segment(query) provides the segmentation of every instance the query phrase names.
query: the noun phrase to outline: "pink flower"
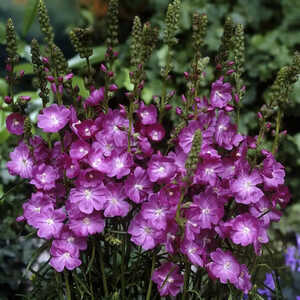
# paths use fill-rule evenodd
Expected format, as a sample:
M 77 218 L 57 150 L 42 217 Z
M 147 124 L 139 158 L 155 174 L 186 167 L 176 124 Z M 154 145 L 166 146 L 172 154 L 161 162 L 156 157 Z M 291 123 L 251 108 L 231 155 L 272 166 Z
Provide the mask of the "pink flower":
M 106 171 L 107 176 L 112 177 L 116 176 L 117 179 L 120 179 L 130 173 L 130 169 L 133 164 L 133 160 L 131 155 L 126 151 L 125 150 L 122 154 L 116 151 L 114 151 L 111 156 L 110 161 L 110 168 Z
M 86 214 L 78 212 L 74 213 L 71 214 L 69 224 L 68 224 L 71 231 L 78 237 L 87 237 L 88 235 L 92 235 L 97 233 L 101 233 L 104 229 L 105 225 L 105 222 L 102 216 L 102 213 L 95 211 L 94 212 L 90 214 Z
M 64 106 L 63 105 L 59 106 L 56 104 L 52 104 L 52 105 L 48 107 L 43 109 L 43 113 L 38 115 L 38 127 L 42 128 L 44 132 L 57 132 L 66 126 L 66 125 L 69 121 L 70 114 L 70 110 L 68 109 Z
M 106 200 L 105 197 L 105 190 L 104 186 L 100 184 L 99 186 L 93 187 L 80 187 L 72 188 L 70 191 L 69 199 L 70 203 L 72 203 L 77 204 L 80 211 L 86 214 L 90 214 L 95 210 L 100 210 L 104 209 L 104 205 Z
M 111 217 L 120 216 L 125 217 L 128 213 L 131 207 L 124 199 L 126 198 L 126 195 L 123 188 L 122 184 L 113 183 L 109 183 L 106 187 L 104 191 L 105 204 L 104 205 L 104 216 L 107 217 Z
M 104 99 L 104 95 L 105 89 L 106 88 L 102 87 L 98 89 L 95 89 L 85 101 L 85 104 L 89 106 L 96 106 L 101 103 Z
M 176 171 L 176 167 L 174 164 L 174 160 L 170 158 L 164 157 L 162 155 L 156 154 L 152 156 L 152 157 L 148 164 L 148 167 L 147 172 L 151 182 L 161 181 L 168 180 L 173 176 L 174 176 Z
M 164 296 L 171 295 L 175 297 L 180 291 L 183 285 L 183 275 L 181 274 L 178 266 L 170 262 L 166 262 L 153 272 L 152 279 L 158 286 L 158 291 L 159 289 L 160 296 Z
M 263 196 L 264 194 L 256 185 L 262 183 L 262 179 L 258 171 L 257 170 L 253 170 L 251 174 L 246 174 L 248 173 L 242 172 L 240 173 L 237 179 L 234 180 L 231 186 L 231 189 L 235 196 L 235 201 L 239 203 L 247 204 L 254 203 L 258 202 Z
M 58 209 L 54 210 L 53 207 L 45 207 L 45 209 L 42 209 L 41 214 L 37 215 L 34 221 L 34 225 L 38 230 L 37 235 L 42 238 L 49 239 L 53 237 L 58 237 L 63 227 L 63 221 L 65 220 L 66 216 L 63 209 Z
M 129 197 L 133 202 L 137 203 L 140 203 L 146 200 L 148 194 L 152 192 L 152 184 L 149 179 L 146 170 L 145 170 L 138 166 L 134 171 L 133 173 L 128 176 L 125 182 L 125 192 L 128 198 Z
M 251 280 L 250 282 L 251 277 L 245 264 L 242 264 L 240 267 L 240 273 L 238 277 L 238 281 L 234 284 L 236 288 L 237 288 L 241 290 L 246 294 L 248 294 L 252 287 Z
M 55 187 L 55 182 L 59 177 L 59 176 L 56 169 L 49 165 L 42 163 L 42 164 L 37 166 L 34 168 L 32 173 L 33 177 L 31 181 L 29 182 L 32 184 L 38 189 L 46 190 L 50 190 Z
M 215 195 L 211 193 L 201 193 L 193 197 L 194 201 L 190 209 L 195 208 L 198 216 L 198 218 L 194 221 L 199 224 L 200 228 L 206 229 L 205 228 L 211 229 L 212 224 L 216 224 L 220 221 L 224 214 L 224 210 L 223 206 L 220 206 Z
M 203 267 L 203 261 L 201 257 L 201 255 L 204 251 L 198 244 L 194 242 L 187 239 L 183 239 L 185 240 L 181 241 L 180 246 L 181 252 L 186 255 L 192 264 L 197 265 Z
M 143 102 L 141 102 L 139 110 L 137 112 L 142 124 L 145 125 L 151 125 L 156 123 L 157 119 L 157 111 L 156 107 L 152 104 L 148 105 L 150 106 L 145 106 Z
M 28 147 L 24 142 L 20 142 L 20 144 L 15 148 L 13 152 L 10 153 L 10 157 L 11 161 L 10 160 L 7 164 L 8 171 L 13 175 L 18 175 L 22 177 L 23 178 L 32 178 L 33 161 L 31 157 L 29 148 Z
M 90 145 L 84 141 L 82 140 L 76 140 L 76 141 L 72 143 L 70 150 L 70 157 L 73 159 L 79 160 L 86 156 L 89 153 L 90 149 Z
M 209 273 L 212 277 L 220 279 L 220 282 L 226 284 L 228 280 L 230 283 L 235 284 L 238 282 L 238 278 L 240 273 L 240 266 L 239 264 L 233 256 L 230 251 L 224 251 L 219 248 L 217 248 L 215 252 L 210 253 L 210 257 L 212 260 L 212 262 L 208 263 L 207 266 L 209 270 Z
M 25 117 L 19 113 L 11 113 L 6 119 L 6 127 L 9 132 L 16 135 L 22 135 L 24 132 L 24 123 Z
M 140 214 L 137 214 L 131 221 L 128 229 L 128 233 L 132 236 L 130 240 L 137 245 L 141 246 L 144 250 L 147 250 L 152 249 L 157 245 L 160 234 L 157 230 L 154 229 L 150 223 L 150 220 L 147 220 L 143 218 Z
M 158 142 L 162 140 L 164 138 L 165 134 L 165 130 L 163 126 L 161 124 L 157 123 L 153 125 L 149 125 L 147 128 L 147 136 L 154 142 Z
M 246 246 L 255 242 L 258 236 L 259 226 L 257 219 L 248 213 L 244 213 L 246 214 L 239 215 L 235 218 L 231 220 L 231 230 L 230 235 L 231 239 L 235 244 L 239 244 L 243 246 Z
M 212 89 L 210 98 L 210 102 L 213 107 L 222 108 L 224 107 L 231 101 L 232 97 L 232 89 L 230 83 L 223 83 L 223 78 L 222 76 L 219 80 L 215 81 L 212 85 Z
M 65 268 L 69 270 L 72 270 L 81 265 L 81 261 L 79 258 L 79 252 L 67 242 L 62 242 L 58 244 L 57 243 L 53 243 L 49 253 L 51 254 L 50 265 L 58 272 L 62 272 Z

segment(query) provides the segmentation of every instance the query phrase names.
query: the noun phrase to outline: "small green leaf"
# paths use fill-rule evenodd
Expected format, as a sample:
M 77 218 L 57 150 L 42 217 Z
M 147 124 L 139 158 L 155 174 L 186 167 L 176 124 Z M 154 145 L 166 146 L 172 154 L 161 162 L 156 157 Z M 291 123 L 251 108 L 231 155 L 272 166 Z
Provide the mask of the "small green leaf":
M 97 47 L 93 48 L 93 54 L 90 58 L 90 63 L 93 64 L 98 63 L 104 60 L 106 49 L 106 47 L 102 46 Z M 80 68 L 86 65 L 86 59 L 80 58 L 80 56 L 78 55 L 76 55 L 68 61 L 69 68 Z
M 23 31 L 23 35 L 26 36 L 35 19 L 37 13 L 38 5 L 39 0 L 29 0 L 26 5 L 26 8 L 24 18 Z
M 8 90 L 8 86 L 6 81 L 4 79 L 0 78 L 0 96 L 4 96 L 6 95 Z
M 87 98 L 89 96 L 89 92 L 86 88 L 84 82 L 84 81 L 81 77 L 77 76 L 74 76 L 72 80 L 72 86 L 75 87 L 77 85 L 79 88 L 80 89 L 79 94 L 81 96 L 84 98 Z
M 22 69 L 25 73 L 25 75 L 32 75 L 33 73 L 33 68 L 32 64 L 28 63 L 21 63 L 23 64 L 19 64 L 15 66 L 14 71 L 16 72 L 20 72 Z
M 4 23 L 0 22 L 0 44 L 5 44 L 6 42 L 6 28 Z

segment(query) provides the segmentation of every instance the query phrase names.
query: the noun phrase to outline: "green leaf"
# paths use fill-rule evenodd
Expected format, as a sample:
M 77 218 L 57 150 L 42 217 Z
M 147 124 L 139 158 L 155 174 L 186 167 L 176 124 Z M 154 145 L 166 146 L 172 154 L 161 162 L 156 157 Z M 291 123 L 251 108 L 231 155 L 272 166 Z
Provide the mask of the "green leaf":
M 7 93 L 8 89 L 8 85 L 6 81 L 4 79 L 0 78 L 0 96 L 5 96 Z
M 32 64 L 28 63 L 21 63 L 23 64 L 19 64 L 15 66 L 14 71 L 17 72 L 21 72 L 19 71 L 24 70 L 26 76 L 27 75 L 32 75 L 33 73 L 33 68 Z
M 4 23 L 0 22 L 0 44 L 5 44 L 6 42 L 6 28 Z
M 134 87 L 132 83 L 130 82 L 129 69 L 127 68 L 122 68 L 119 73 L 118 77 L 116 79 L 116 83 L 121 89 L 121 87 L 125 87 L 127 90 L 132 91 Z
M 2 144 L 6 141 L 10 134 L 7 130 L 6 127 L 6 118 L 9 114 L 9 113 L 4 111 L 0 111 L 0 144 Z
M 23 31 L 23 35 L 26 36 L 35 19 L 37 13 L 38 5 L 39 0 L 30 0 L 28 1 L 27 1 L 25 13 L 24 18 Z
M 93 48 L 93 54 L 90 58 L 90 63 L 93 64 L 98 63 L 104 60 L 106 49 L 106 47 L 104 46 L 101 46 Z M 69 68 L 80 68 L 86 65 L 86 59 L 82 58 L 81 59 L 79 55 L 76 55 L 68 61 Z
M 89 96 L 89 92 L 86 88 L 84 82 L 84 81 L 81 77 L 77 76 L 74 76 L 72 79 L 72 86 L 75 87 L 77 85 L 79 88 L 80 89 L 79 94 L 81 96 L 84 98 L 87 98 Z

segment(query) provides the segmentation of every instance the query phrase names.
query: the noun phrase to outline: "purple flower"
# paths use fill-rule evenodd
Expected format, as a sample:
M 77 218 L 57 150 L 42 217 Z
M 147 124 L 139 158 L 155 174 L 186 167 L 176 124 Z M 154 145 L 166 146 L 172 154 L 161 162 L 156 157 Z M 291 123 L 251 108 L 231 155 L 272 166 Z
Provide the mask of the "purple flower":
M 65 220 L 66 216 L 63 209 L 62 208 L 60 209 L 54 210 L 53 207 L 44 207 L 46 208 L 42 209 L 40 214 L 36 216 L 34 221 L 34 225 L 38 230 L 37 235 L 42 238 L 49 239 L 53 237 L 58 237 L 63 227 L 63 221 Z
M 102 216 L 102 213 L 95 211 L 94 212 L 90 214 L 86 214 L 78 212 L 74 213 L 70 216 L 69 227 L 72 232 L 78 237 L 87 237 L 88 235 L 92 235 L 97 233 L 101 233 L 104 229 L 105 225 L 105 222 Z
M 264 159 L 263 164 L 262 175 L 264 182 L 264 188 L 267 189 L 276 189 L 278 186 L 283 184 L 285 175 L 284 167 L 279 163 L 275 160 L 271 153 Z
M 23 209 L 24 213 L 23 214 L 25 218 L 29 225 L 34 226 L 35 226 L 36 217 L 38 217 L 43 209 L 54 209 L 54 207 L 53 200 L 47 195 L 41 192 L 37 192 L 32 194 L 31 199 L 23 204 Z
M 85 139 L 89 139 L 94 136 L 97 131 L 98 131 L 98 127 L 97 126 L 93 120 L 85 120 L 75 125 L 76 129 L 77 129 L 77 133 L 80 137 L 81 138 Z
M 195 131 L 200 128 L 199 123 L 196 121 L 194 120 L 189 122 L 188 126 L 181 130 L 181 131 L 179 135 L 179 144 L 182 149 L 184 152 L 185 153 L 189 153 L 191 149 L 193 140 L 194 138 Z
M 160 193 L 160 195 L 154 194 L 149 198 L 148 202 L 143 203 L 140 213 L 141 215 L 144 219 L 148 220 L 152 227 L 158 230 L 165 230 L 167 225 L 167 217 L 170 212 L 169 209 L 168 203 Z
M 264 225 L 269 225 L 271 221 L 275 221 L 275 222 L 279 221 L 282 214 L 282 212 L 272 207 L 271 201 L 267 198 L 264 196 L 259 201 L 249 208 L 250 213 L 255 217 L 258 218 L 263 221 Z
M 180 243 L 180 248 L 182 253 L 186 255 L 192 264 L 197 265 L 203 267 L 203 261 L 201 257 L 201 254 L 203 254 L 204 250 L 196 243 L 192 241 L 185 239 Z
M 147 220 L 143 218 L 140 214 L 137 214 L 132 220 L 130 224 L 128 229 L 128 233 L 132 236 L 130 240 L 137 245 L 141 246 L 144 250 L 147 250 L 152 249 L 157 245 L 160 234 L 157 230 L 154 229 L 150 223 L 150 220 Z
M 72 159 L 79 160 L 86 156 L 89 153 L 90 149 L 90 145 L 84 141 L 82 140 L 75 140 L 77 141 L 73 142 L 70 148 L 70 156 Z
M 238 277 L 238 281 L 234 284 L 236 288 L 237 288 L 241 290 L 246 294 L 248 294 L 252 287 L 251 280 L 250 282 L 251 277 L 245 264 L 242 264 L 240 267 L 240 273 Z
M 127 147 L 128 141 L 128 134 L 129 120 L 122 115 L 118 110 L 112 110 L 114 111 L 109 111 L 104 121 L 103 128 L 104 131 L 106 135 L 111 136 L 113 140 L 115 145 L 118 147 Z
M 240 273 L 240 269 L 241 269 L 239 264 L 230 252 L 231 251 L 223 251 L 219 248 L 217 248 L 215 252 L 210 253 L 210 256 L 212 260 L 212 262 L 208 263 L 207 267 L 208 267 L 210 275 L 211 275 L 216 278 L 220 279 L 220 282 L 226 284 L 228 280 L 230 283 L 235 284 L 238 282 L 238 278 Z
M 6 127 L 9 132 L 16 135 L 22 135 L 24 132 L 24 123 L 25 117 L 19 113 L 11 113 L 6 119 Z
M 76 185 L 78 185 L 84 187 L 95 187 L 99 186 L 99 183 L 102 182 L 103 178 L 102 174 L 99 172 L 91 168 L 86 169 L 82 170 L 81 171 L 77 180 L 76 181 Z
M 151 125 L 156 123 L 157 119 L 157 111 L 156 107 L 152 104 L 148 105 L 150 106 L 145 106 L 143 102 L 141 102 L 139 110 L 137 112 L 142 124 L 145 125 Z
M 235 201 L 239 203 L 247 204 L 254 203 L 258 202 L 264 195 L 264 194 L 260 189 L 255 186 L 261 183 L 262 183 L 262 179 L 258 171 L 257 170 L 253 170 L 251 174 L 246 174 L 245 172 L 241 172 L 241 173 L 236 180 L 234 180 L 231 186 L 231 189 L 235 196 Z
M 212 186 L 215 186 L 218 176 L 223 174 L 224 170 L 221 162 L 220 159 L 208 158 L 207 158 L 200 164 L 196 171 L 194 179 L 197 183 L 208 183 Z
M 130 169 L 133 164 L 133 160 L 131 155 L 126 151 L 122 153 L 118 153 L 117 151 L 114 151 L 111 156 L 110 161 L 110 168 L 106 171 L 107 176 L 112 177 L 116 176 L 117 179 L 120 179 L 130 173 Z
M 87 248 L 87 239 L 84 237 L 78 237 L 70 230 L 68 225 L 64 225 L 59 237 L 53 241 L 52 245 L 55 246 L 57 245 L 57 249 L 61 243 L 67 243 L 72 247 L 73 247 L 78 250 L 86 250 Z
M 30 182 L 32 184 L 38 189 L 46 190 L 50 190 L 55 187 L 55 182 L 59 177 L 59 176 L 56 169 L 49 165 L 47 165 L 43 163 L 44 164 L 39 165 L 34 168 L 32 173 L 33 177 Z
M 195 221 L 200 227 L 201 228 L 205 229 L 206 228 L 210 229 L 212 225 L 212 224 L 216 224 L 220 221 L 224 214 L 224 208 L 218 204 L 218 203 L 217 199 L 215 195 L 211 193 L 200 193 L 199 195 L 195 195 L 193 198 L 194 201 L 191 207 L 196 209 L 196 210 L 198 217 Z
M 230 83 L 223 83 L 223 78 L 222 76 L 219 80 L 215 81 L 212 85 L 212 89 L 210 99 L 210 103 L 213 107 L 222 108 L 224 107 L 231 101 L 232 97 L 232 89 Z
M 158 291 L 159 289 L 160 296 L 164 296 L 171 295 L 175 297 L 180 291 L 182 286 L 183 286 L 183 281 L 184 279 L 182 274 L 180 274 L 180 271 L 178 266 L 170 262 L 166 262 L 153 272 L 152 279 L 158 286 Z
M 39 114 L 38 117 L 38 127 L 42 128 L 44 132 L 57 132 L 63 128 L 65 127 L 65 126 L 69 121 L 70 114 L 70 110 L 68 109 L 64 106 L 63 105 L 59 106 L 56 104 L 52 104 L 52 105 L 48 107 L 43 109 L 43 114 Z
M 148 194 L 152 192 L 152 184 L 149 179 L 146 171 L 139 166 L 135 168 L 134 172 L 128 176 L 125 182 L 125 192 L 128 198 L 129 197 L 133 202 L 137 203 L 140 203 L 146 200 Z
M 156 154 L 152 156 L 152 157 L 148 164 L 148 167 L 147 172 L 151 182 L 164 181 L 168 180 L 174 175 L 176 171 L 176 167 L 174 164 L 174 160 L 170 158 L 164 157 L 162 155 Z
M 153 125 L 149 125 L 147 128 L 147 135 L 150 139 L 150 140 L 154 142 L 158 142 L 162 140 L 164 138 L 165 134 L 165 130 L 163 126 L 161 124 L 157 123 Z
M 23 178 L 32 178 L 33 161 L 31 157 L 29 148 L 28 147 L 24 142 L 20 142 L 20 144 L 15 148 L 13 152 L 10 153 L 10 157 L 11 161 L 10 160 L 7 164 L 8 171 L 13 175 L 18 175 L 22 177 Z
M 98 210 L 103 210 L 106 199 L 105 201 L 105 189 L 103 185 L 98 185 L 100 186 L 92 187 L 79 187 L 73 188 L 70 190 L 69 199 L 70 203 L 72 203 L 77 204 L 80 211 L 86 214 L 90 214 L 92 213 L 94 209 L 100 211 Z
M 110 167 L 109 162 L 103 155 L 101 152 L 96 150 L 92 149 L 89 154 L 88 157 L 88 161 L 91 167 L 96 170 L 101 172 L 104 173 L 108 172 Z
M 120 216 L 125 217 L 128 213 L 131 207 L 124 199 L 126 198 L 126 195 L 123 188 L 122 184 L 113 183 L 109 183 L 104 190 L 104 196 L 105 200 L 104 209 L 104 216 L 107 217 L 111 217 Z
M 258 236 L 259 226 L 257 219 L 248 213 L 244 213 L 246 214 L 239 215 L 231 221 L 231 231 L 230 236 L 232 241 L 236 244 L 241 244 L 242 246 L 246 246 L 252 243 L 254 243 Z
M 267 273 L 266 276 L 266 278 L 263 284 L 269 288 L 259 289 L 258 290 L 259 294 L 262 295 L 266 295 L 268 300 L 271 300 L 272 298 L 272 291 L 275 291 L 275 285 L 272 273 Z
M 79 252 L 73 247 L 68 243 L 66 242 L 54 243 L 54 241 L 50 250 L 51 257 L 50 261 L 50 265 L 58 272 L 62 272 L 65 268 L 69 270 L 72 270 L 81 265 L 81 261 L 79 258 Z
M 106 88 L 102 87 L 98 89 L 95 89 L 85 101 L 85 104 L 89 106 L 96 106 L 101 102 L 104 100 L 104 95 L 105 89 Z

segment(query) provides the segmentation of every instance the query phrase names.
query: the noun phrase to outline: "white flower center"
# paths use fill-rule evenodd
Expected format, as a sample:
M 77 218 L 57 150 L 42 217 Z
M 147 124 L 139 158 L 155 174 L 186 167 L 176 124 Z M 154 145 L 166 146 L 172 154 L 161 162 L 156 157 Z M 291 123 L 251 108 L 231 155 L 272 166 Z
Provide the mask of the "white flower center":
M 250 230 L 247 226 L 243 226 L 242 231 L 244 234 L 249 234 Z
M 43 183 L 47 182 L 46 181 L 46 173 L 42 173 L 40 177 L 40 181 Z
M 210 213 L 210 209 L 208 208 L 204 208 L 206 209 L 202 209 L 202 212 L 204 215 L 208 215 Z
M 226 263 L 225 261 L 224 268 L 225 269 L 227 270 L 230 269 L 231 265 L 231 262 L 227 261 Z
M 75 237 L 70 237 L 66 240 L 70 243 L 73 243 L 75 239 L 73 238 Z
M 116 166 L 119 170 L 120 169 L 124 167 L 124 163 L 118 158 L 116 160 Z
M 53 116 L 52 114 L 50 118 L 51 120 L 54 125 L 58 125 L 59 123 L 59 121 L 55 115 L 53 113 Z
M 69 257 L 70 259 L 70 254 L 71 253 L 67 252 L 63 254 L 64 258 L 68 259 Z
M 212 168 L 206 168 L 205 171 L 206 175 L 210 175 L 214 173 L 214 169 Z
M 91 224 L 90 223 L 90 219 L 87 217 L 86 216 L 83 220 L 83 223 L 87 225 Z
M 143 190 L 143 186 L 140 184 L 135 184 L 134 187 L 136 190 Z
M 16 120 L 14 120 L 13 124 L 14 126 L 18 126 L 20 123 Z
M 48 224 L 51 225 L 55 224 L 54 223 L 53 219 L 49 218 L 46 220 L 47 225 Z
M 86 189 L 84 190 L 85 198 L 88 200 L 90 200 L 92 195 L 92 192 L 90 190 Z

